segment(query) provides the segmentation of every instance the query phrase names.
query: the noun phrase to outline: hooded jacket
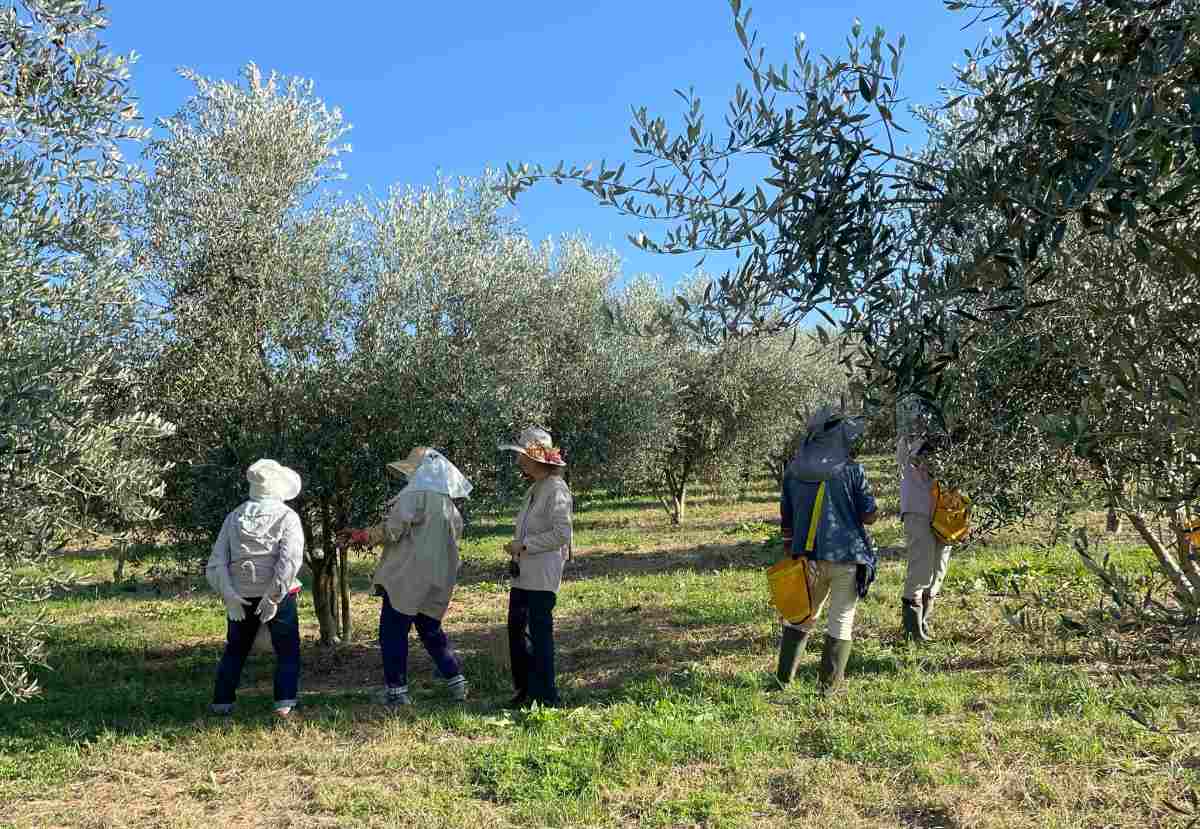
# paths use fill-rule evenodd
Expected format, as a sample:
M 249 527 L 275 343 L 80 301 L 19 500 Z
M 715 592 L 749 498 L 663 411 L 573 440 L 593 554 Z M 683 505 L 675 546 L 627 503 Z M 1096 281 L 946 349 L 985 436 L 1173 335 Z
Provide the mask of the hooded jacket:
M 298 514 L 280 500 L 267 498 L 258 499 L 252 498 L 228 514 L 213 547 L 206 569 L 207 580 L 214 590 L 221 592 L 220 569 L 225 568 L 234 590 L 244 598 L 267 596 L 277 602 L 290 593 L 298 591 L 301 585 L 297 577 L 303 561 L 304 547 L 303 529 Z

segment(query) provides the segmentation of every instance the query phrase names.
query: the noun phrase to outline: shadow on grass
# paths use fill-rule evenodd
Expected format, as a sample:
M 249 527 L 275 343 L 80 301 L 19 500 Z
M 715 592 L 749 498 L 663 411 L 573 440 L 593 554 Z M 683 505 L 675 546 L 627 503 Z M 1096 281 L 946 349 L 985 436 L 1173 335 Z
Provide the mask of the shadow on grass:
M 730 569 L 764 569 L 777 561 L 782 551 L 777 543 L 746 541 L 728 544 L 702 545 L 677 551 L 592 553 L 578 550 L 564 568 L 564 589 L 569 589 L 569 583 L 591 579 L 678 573 L 710 573 Z M 507 580 L 507 559 L 470 558 L 463 560 L 457 583 L 461 588 L 484 583 L 493 584 Z

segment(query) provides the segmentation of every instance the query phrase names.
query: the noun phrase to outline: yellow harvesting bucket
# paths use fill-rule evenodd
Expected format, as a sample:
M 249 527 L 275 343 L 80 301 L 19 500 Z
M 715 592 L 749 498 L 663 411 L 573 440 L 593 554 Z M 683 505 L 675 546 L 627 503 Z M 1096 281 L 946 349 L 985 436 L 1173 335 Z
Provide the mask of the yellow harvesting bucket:
M 937 538 L 944 544 L 955 544 L 960 542 L 968 535 L 971 500 L 956 489 L 944 489 L 939 482 L 935 482 L 933 491 L 934 513 L 932 520 L 932 528 Z
M 799 624 L 809 620 L 812 615 L 811 602 L 807 574 L 807 562 L 805 558 L 794 559 L 788 556 L 768 569 L 767 576 L 770 593 L 770 602 L 790 624 Z
M 1200 550 L 1200 522 L 1193 523 L 1189 526 L 1184 528 L 1183 537 L 1191 546 L 1195 550 Z

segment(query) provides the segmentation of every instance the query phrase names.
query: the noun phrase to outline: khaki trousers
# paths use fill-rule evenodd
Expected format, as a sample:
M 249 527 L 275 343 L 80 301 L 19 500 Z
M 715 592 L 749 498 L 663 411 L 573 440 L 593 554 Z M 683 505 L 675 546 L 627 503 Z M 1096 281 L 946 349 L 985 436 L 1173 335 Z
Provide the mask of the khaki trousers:
M 916 513 L 906 513 L 903 518 L 907 550 L 907 569 L 902 598 L 919 601 L 925 592 L 932 596 L 937 595 L 947 572 L 951 548 L 939 544 L 934 535 L 929 516 Z
M 858 598 L 856 567 L 854 563 L 845 564 L 826 561 L 807 561 L 809 588 L 813 614 L 809 621 L 795 626 L 785 622 L 785 626 L 797 628 L 807 634 L 817 626 L 819 614 L 828 602 L 826 633 L 832 638 L 848 641 L 852 639 L 853 624 Z

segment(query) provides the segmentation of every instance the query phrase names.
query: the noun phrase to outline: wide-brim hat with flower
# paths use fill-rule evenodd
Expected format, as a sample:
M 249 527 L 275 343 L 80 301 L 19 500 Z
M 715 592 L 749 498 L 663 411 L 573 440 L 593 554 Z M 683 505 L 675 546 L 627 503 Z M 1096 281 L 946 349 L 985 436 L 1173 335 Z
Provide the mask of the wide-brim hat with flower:
M 293 499 L 300 493 L 302 486 L 301 477 L 296 471 L 283 465 L 272 459 L 259 459 L 247 469 L 246 478 L 250 486 L 250 497 L 255 498 L 270 498 L 285 501 Z
M 546 430 L 534 427 L 523 430 L 513 443 L 499 445 L 500 451 L 511 451 L 525 456 L 539 463 L 559 467 L 565 467 L 566 463 L 561 449 L 553 445 L 552 437 Z

